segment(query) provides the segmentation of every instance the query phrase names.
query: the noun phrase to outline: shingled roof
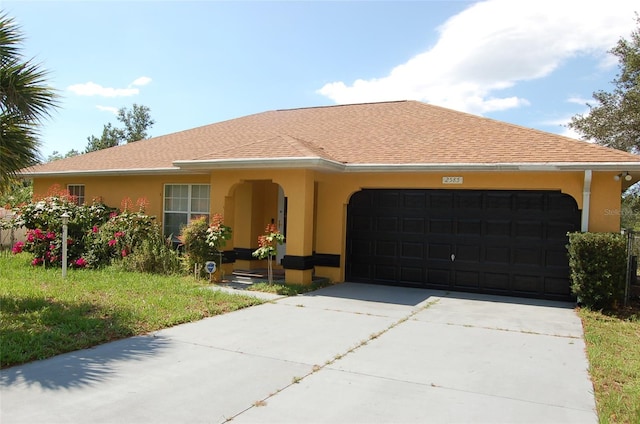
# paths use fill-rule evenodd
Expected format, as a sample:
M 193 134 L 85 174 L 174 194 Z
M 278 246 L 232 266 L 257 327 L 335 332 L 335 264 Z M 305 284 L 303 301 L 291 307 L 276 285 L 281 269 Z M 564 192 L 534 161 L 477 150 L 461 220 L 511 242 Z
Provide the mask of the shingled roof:
M 640 156 L 557 135 L 414 101 L 398 101 L 269 111 L 153 138 L 40 165 L 24 170 L 23 175 L 30 176 L 69 174 L 152 173 L 190 172 L 220 168 L 306 167 L 331 171 L 369 171 L 458 169 L 599 169 L 640 171 Z

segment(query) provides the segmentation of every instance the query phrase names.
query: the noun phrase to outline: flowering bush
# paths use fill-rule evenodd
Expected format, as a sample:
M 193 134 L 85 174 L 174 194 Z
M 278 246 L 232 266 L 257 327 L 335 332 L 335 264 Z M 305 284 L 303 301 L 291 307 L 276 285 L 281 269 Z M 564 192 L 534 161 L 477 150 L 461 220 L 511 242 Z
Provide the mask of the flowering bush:
M 206 217 L 201 217 L 193 220 L 186 226 L 182 228 L 180 236 L 178 238 L 185 251 L 184 260 L 185 267 L 187 272 L 191 272 L 196 266 L 204 266 L 205 262 L 213 260 L 220 266 L 220 257 L 227 240 L 231 238 L 232 232 L 231 228 L 223 224 L 223 217 L 219 214 L 214 214 L 211 220 L 211 224 L 208 223 Z M 202 268 L 199 276 L 203 276 L 205 271 Z
M 212 218 L 212 222 L 209 226 L 206 231 L 206 241 L 208 245 L 216 251 L 220 253 L 222 248 L 226 245 L 226 241 L 231 239 L 232 233 L 232 229 L 228 226 L 224 225 L 223 220 L 223 216 L 219 214 L 214 214 Z
M 69 216 L 67 245 L 68 255 L 68 263 L 73 267 L 99 267 L 128 256 L 149 237 L 157 240 L 161 231 L 154 223 L 154 217 L 146 215 L 145 210 L 147 203 L 146 199 L 137 199 L 138 211 L 132 211 L 133 203 L 129 198 L 123 199 L 121 212 L 95 200 L 91 205 L 77 205 L 74 198 L 57 186 L 53 186 L 46 196 L 30 204 L 14 209 L 16 213 L 11 226 L 27 228 L 26 242 L 17 242 L 12 249 L 15 254 L 25 251 L 34 254 L 33 265 L 58 266 L 62 263 L 62 222 L 61 215 L 66 212 Z
M 65 191 L 60 190 L 58 186 L 53 186 L 45 196 L 29 204 L 14 208 L 15 214 L 11 223 L 13 228 L 23 227 L 27 228 L 26 242 L 17 242 L 12 249 L 13 253 L 29 252 L 34 255 L 33 265 L 56 266 L 61 265 L 62 237 L 62 214 L 67 213 L 70 217 L 68 225 L 68 237 L 67 242 L 69 263 L 73 266 L 82 267 L 87 263 L 79 261 L 85 249 L 84 241 L 85 227 L 98 226 L 106 221 L 108 214 L 112 209 L 95 200 L 91 205 L 77 205 L 74 198 Z
M 94 225 L 85 233 L 86 253 L 85 258 L 87 266 L 98 267 L 109 264 L 114 260 L 126 257 L 134 251 L 143 241 L 151 236 L 151 230 L 158 231 L 154 226 L 154 217 L 145 214 L 146 200 L 138 199 L 138 212 L 131 211 L 131 201 L 128 197 L 122 201 L 123 211 L 119 213 L 112 211 L 109 215 L 109 219 L 100 227 Z
M 285 239 L 284 235 L 280 233 L 275 224 L 268 224 L 265 230 L 265 235 L 260 235 L 258 238 L 258 249 L 251 254 L 259 259 L 267 259 L 268 269 L 268 279 L 269 283 L 273 283 L 273 269 L 272 260 L 277 254 L 277 246 L 283 244 Z

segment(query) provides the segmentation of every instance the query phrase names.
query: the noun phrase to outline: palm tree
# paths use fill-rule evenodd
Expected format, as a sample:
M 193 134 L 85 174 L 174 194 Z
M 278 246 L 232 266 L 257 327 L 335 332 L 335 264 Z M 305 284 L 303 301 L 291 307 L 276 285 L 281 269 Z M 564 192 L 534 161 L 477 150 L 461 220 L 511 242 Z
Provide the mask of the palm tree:
M 18 25 L 5 13 L 0 13 L 0 190 L 6 187 L 16 176 L 19 170 L 39 162 L 39 151 L 40 144 L 38 128 L 44 119 L 50 117 L 52 112 L 58 105 L 58 93 L 45 82 L 49 72 L 41 69 L 40 64 L 24 59 L 20 51 L 20 46 L 24 38 Z

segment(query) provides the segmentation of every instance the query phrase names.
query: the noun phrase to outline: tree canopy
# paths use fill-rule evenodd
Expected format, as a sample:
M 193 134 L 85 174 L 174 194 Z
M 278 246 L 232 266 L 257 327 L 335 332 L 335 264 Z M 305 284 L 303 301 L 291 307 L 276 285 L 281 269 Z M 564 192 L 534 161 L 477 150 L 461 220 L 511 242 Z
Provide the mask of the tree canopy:
M 583 138 L 590 139 L 602 145 L 634 153 L 640 153 L 640 16 L 636 15 L 638 26 L 632 33 L 629 39 L 621 38 L 610 51 L 619 61 L 619 72 L 616 78 L 612 81 L 614 88 L 611 92 L 600 90 L 593 93 L 596 104 L 588 104 L 589 110 L 587 114 L 574 116 L 568 126 L 578 132 Z
M 149 107 L 142 105 L 138 105 L 134 103 L 132 109 L 122 108 L 118 110 L 117 118 L 124 126 L 124 128 L 116 128 L 110 122 L 104 125 L 102 134 L 99 138 L 93 135 L 87 138 L 88 142 L 85 152 L 90 152 L 116 146 L 122 144 L 136 141 L 150 137 L 147 131 L 152 127 L 155 122 L 151 117 Z
M 58 94 L 47 82 L 48 72 L 32 59 L 25 59 L 21 52 L 21 45 L 24 40 L 21 30 L 14 20 L 4 13 L 0 13 L 0 190 L 11 185 L 19 170 L 39 162 L 39 127 L 44 119 L 50 117 L 53 110 L 58 107 Z

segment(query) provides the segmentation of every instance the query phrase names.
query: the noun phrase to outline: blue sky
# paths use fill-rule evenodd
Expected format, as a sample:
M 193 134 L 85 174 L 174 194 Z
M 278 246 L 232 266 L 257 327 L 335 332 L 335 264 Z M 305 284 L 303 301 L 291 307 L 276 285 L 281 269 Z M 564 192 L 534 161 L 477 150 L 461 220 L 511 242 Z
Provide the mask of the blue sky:
M 100 136 L 104 124 L 111 122 L 119 127 L 114 111 L 135 104 L 148 106 L 156 123 L 150 130 L 152 137 L 268 110 L 389 100 L 413 99 L 550 132 L 578 137 L 564 126 L 574 114 L 587 112 L 586 103 L 597 89 L 609 90 L 618 69 L 616 59 L 606 53 L 621 36 L 627 38 L 636 27 L 635 13 L 640 6 L 631 1 L 516 0 L 458 1 L 314 1 L 232 1 L 55 1 L 3 0 L 1 8 L 16 20 L 27 37 L 23 52 L 50 71 L 50 82 L 61 94 L 61 107 L 41 129 L 43 158 L 55 151 L 84 150 L 89 135 Z

